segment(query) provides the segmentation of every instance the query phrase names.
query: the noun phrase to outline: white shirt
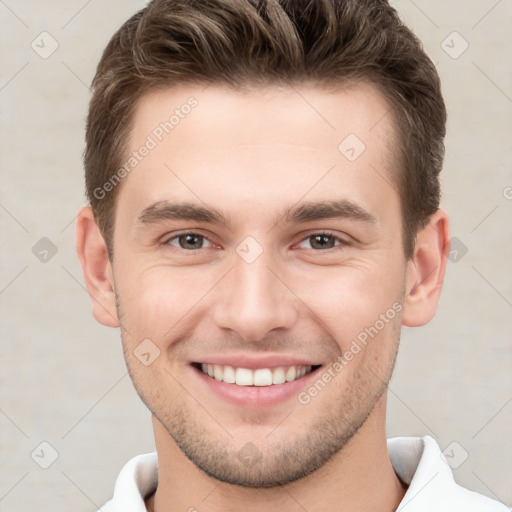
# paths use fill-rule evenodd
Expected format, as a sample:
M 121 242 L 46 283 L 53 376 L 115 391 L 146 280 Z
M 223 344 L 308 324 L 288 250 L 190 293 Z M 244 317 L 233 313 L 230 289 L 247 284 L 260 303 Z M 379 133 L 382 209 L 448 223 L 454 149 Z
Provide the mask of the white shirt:
M 396 473 L 409 487 L 396 512 L 511 512 L 509 508 L 502 504 L 489 498 L 461 487 L 454 482 L 452 471 L 435 440 L 427 435 L 423 437 L 396 437 L 388 440 L 388 449 L 391 461 Z M 156 490 L 158 478 L 158 462 L 156 452 L 137 456 L 128 462 L 121 472 L 116 482 L 113 499 L 108 502 L 97 512 L 146 512 L 144 498 Z

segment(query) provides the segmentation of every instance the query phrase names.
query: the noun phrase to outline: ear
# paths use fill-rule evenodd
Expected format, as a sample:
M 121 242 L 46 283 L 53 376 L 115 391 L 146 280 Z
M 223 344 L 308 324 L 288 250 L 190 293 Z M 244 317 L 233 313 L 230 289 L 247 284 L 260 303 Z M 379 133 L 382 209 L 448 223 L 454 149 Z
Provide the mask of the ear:
M 119 321 L 117 313 L 112 267 L 108 257 L 107 247 L 90 207 L 84 207 L 78 213 L 76 225 L 76 247 L 79 259 L 83 270 L 86 286 L 92 301 L 93 315 L 98 322 L 108 327 L 119 327 Z
M 450 248 L 449 235 L 449 221 L 447 213 L 440 209 L 430 217 L 428 225 L 417 233 L 414 254 L 407 264 L 406 285 L 406 295 L 404 301 L 404 311 L 402 321 L 403 325 L 411 327 L 420 326 L 429 322 L 434 316 L 444 280 L 445 271 Z

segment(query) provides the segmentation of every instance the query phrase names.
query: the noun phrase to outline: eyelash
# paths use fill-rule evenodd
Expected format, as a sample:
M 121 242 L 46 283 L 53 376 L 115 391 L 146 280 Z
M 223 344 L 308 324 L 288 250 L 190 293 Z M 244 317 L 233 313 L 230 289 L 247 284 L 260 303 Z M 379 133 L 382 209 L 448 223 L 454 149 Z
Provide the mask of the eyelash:
M 344 246 L 349 246 L 348 242 L 335 235 L 334 233 L 327 231 L 321 231 L 319 232 L 314 232 L 309 234 L 300 241 L 299 244 L 313 237 L 319 236 L 320 237 L 330 237 L 334 239 L 335 243 L 334 247 L 325 249 L 312 249 L 314 248 L 308 249 L 318 253 L 324 253 L 328 251 L 331 251 L 339 249 Z
M 347 241 L 342 239 L 331 232 L 327 231 L 321 231 L 317 232 L 313 232 L 301 239 L 298 243 L 293 245 L 298 245 L 311 238 L 317 236 L 334 237 L 335 243 L 334 247 L 325 249 L 317 249 L 309 248 L 307 249 L 319 253 L 323 253 L 334 250 L 341 247 L 350 245 Z M 192 235 L 201 237 L 209 242 L 210 244 L 215 245 L 207 236 L 195 231 L 185 231 L 174 235 L 171 237 L 164 240 L 163 245 L 171 245 L 171 241 L 178 239 L 183 236 Z M 193 253 L 197 252 L 201 249 L 189 250 L 173 246 L 176 249 L 184 252 Z

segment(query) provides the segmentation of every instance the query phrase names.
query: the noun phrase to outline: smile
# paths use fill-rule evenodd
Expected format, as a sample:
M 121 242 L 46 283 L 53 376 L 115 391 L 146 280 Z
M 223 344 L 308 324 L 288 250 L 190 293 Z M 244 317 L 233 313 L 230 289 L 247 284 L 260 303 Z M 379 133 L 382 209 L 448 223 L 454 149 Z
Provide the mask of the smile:
M 241 367 L 235 367 L 228 365 L 224 365 L 200 363 L 195 366 L 205 374 L 218 381 L 239 386 L 257 386 L 259 387 L 277 385 L 297 380 L 306 375 L 316 368 L 315 366 L 296 365 L 288 366 L 282 366 L 274 368 L 259 368 L 253 370 Z

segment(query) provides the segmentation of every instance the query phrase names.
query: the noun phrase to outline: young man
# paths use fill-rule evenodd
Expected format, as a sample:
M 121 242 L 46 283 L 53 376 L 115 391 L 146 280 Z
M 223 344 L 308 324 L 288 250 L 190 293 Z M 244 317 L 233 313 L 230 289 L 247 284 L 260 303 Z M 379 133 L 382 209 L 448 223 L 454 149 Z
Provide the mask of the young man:
M 433 317 L 441 290 L 448 253 L 448 215 L 439 208 L 439 174 L 442 165 L 446 115 L 437 73 L 417 40 L 384 0 L 155 0 L 124 24 L 108 44 L 95 77 L 87 127 L 86 182 L 90 205 L 79 213 L 77 247 L 97 321 L 121 330 L 125 359 L 136 390 L 152 413 L 157 453 L 134 458 L 121 472 L 113 498 L 102 511 L 305 511 L 507 511 L 505 506 L 457 486 L 432 437 L 385 439 L 386 389 L 393 370 L 402 325 L 421 326 Z

